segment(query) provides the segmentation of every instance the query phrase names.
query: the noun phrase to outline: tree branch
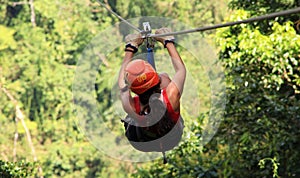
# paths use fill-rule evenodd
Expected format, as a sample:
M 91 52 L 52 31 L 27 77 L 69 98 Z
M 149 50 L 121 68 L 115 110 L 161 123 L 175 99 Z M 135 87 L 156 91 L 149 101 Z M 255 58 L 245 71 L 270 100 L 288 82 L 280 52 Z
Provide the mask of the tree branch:
M 17 2 L 13 2 L 12 5 L 13 6 L 28 4 L 29 4 L 31 11 L 31 22 L 33 27 L 36 27 L 35 12 L 34 8 L 34 4 L 33 0 L 29 0 L 29 2 L 23 1 Z
M 103 63 L 106 67 L 109 67 L 109 64 L 106 58 L 103 54 L 99 53 L 97 55 L 99 58 Z
M 29 3 L 31 11 L 31 22 L 34 28 L 36 26 L 35 15 L 34 4 L 33 0 L 29 0 Z
M 17 100 L 12 96 L 8 90 L 0 85 L 1 89 L 6 95 L 13 103 L 15 105 L 16 119 L 21 121 L 23 127 L 24 127 L 26 135 L 27 140 L 33 156 L 34 161 L 37 162 L 38 159 L 37 158 L 34 146 L 32 141 L 30 132 L 25 122 L 25 117 L 18 104 Z M 42 169 L 39 165 L 39 172 L 42 176 Z
M 18 119 L 19 118 L 15 117 L 15 128 L 14 141 L 13 156 L 13 161 L 16 162 L 17 160 L 17 142 L 19 134 L 18 133 Z
M 299 20 L 295 22 L 296 28 L 300 33 L 300 18 Z
M 78 66 L 70 65 L 65 64 L 64 66 L 69 69 L 76 69 L 77 67 Z
M 28 4 L 28 2 L 13 2 L 12 5 L 13 6 L 21 5 Z

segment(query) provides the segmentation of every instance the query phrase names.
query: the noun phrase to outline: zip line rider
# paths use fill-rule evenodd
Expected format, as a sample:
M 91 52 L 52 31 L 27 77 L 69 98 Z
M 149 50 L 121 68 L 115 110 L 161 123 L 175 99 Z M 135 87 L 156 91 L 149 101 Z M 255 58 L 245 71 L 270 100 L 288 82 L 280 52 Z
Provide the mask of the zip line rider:
M 138 51 L 138 47 L 142 44 L 144 40 L 140 34 L 128 34 L 125 39 L 126 43 L 125 54 L 119 74 L 118 82 L 121 100 L 124 111 L 128 114 L 127 119 L 124 120 L 124 124 L 126 131 L 126 135 L 129 140 L 137 142 L 144 141 L 152 141 L 165 135 L 165 130 L 169 131 L 176 125 L 179 129 L 180 135 L 180 139 L 174 143 L 170 144 L 173 146 L 166 146 L 162 149 L 166 151 L 177 145 L 181 138 L 183 127 L 183 121 L 180 115 L 180 99 L 183 91 L 186 75 L 186 68 L 181 58 L 174 45 L 174 36 L 155 37 L 155 40 L 161 42 L 168 51 L 175 71 L 175 74 L 171 80 L 167 73 L 158 74 L 152 66 L 148 62 L 141 59 L 132 60 L 133 55 Z M 146 125 L 149 120 L 147 116 L 158 117 L 160 118 L 153 118 L 158 122 L 152 126 Z M 172 31 L 167 28 L 161 28 L 156 31 L 156 34 L 168 33 Z M 136 148 L 142 151 L 161 151 L 161 149 L 154 148 L 154 150 L 147 146 L 147 148 Z M 133 131 L 129 131 L 132 126 L 129 122 L 133 120 L 138 124 L 134 127 Z M 150 98 L 156 93 L 157 99 L 156 101 Z M 136 126 L 143 127 L 140 131 L 136 131 Z M 136 93 L 135 97 L 131 97 L 131 92 Z M 162 147 L 164 143 L 160 143 L 160 147 Z M 172 128 L 163 128 L 166 127 L 170 127 L 170 124 Z M 161 122 L 158 120 L 165 120 Z

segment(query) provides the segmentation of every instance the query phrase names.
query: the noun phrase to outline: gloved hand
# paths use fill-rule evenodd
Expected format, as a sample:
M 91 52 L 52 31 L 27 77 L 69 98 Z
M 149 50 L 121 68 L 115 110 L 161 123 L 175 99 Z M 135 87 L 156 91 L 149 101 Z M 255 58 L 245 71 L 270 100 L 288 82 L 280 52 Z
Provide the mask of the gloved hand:
M 128 47 L 129 47 L 133 49 L 135 51 L 133 51 L 134 53 L 138 51 L 138 47 L 142 44 L 144 40 L 141 35 L 142 34 L 130 34 L 126 36 L 125 39 L 126 45 L 125 50 L 125 52 Z
M 175 37 L 173 36 L 163 36 L 161 37 L 155 37 L 156 40 L 161 42 L 164 46 L 165 48 L 166 46 L 166 44 L 170 42 L 174 43 L 175 39 Z M 156 30 L 155 34 L 161 34 L 170 33 L 172 32 L 170 28 L 161 28 L 157 30 Z

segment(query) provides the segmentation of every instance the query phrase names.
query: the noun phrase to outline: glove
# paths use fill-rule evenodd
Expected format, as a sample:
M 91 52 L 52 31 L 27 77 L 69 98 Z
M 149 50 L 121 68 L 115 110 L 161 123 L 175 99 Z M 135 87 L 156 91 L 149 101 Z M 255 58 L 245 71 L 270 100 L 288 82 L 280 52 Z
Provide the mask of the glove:
M 130 34 L 126 36 L 125 39 L 126 44 L 125 48 L 125 51 L 130 51 L 134 53 L 138 51 L 138 47 L 142 44 L 144 40 L 141 35 L 142 34 Z M 128 47 L 132 48 L 134 51 L 129 50 L 127 49 Z
M 166 44 L 170 42 L 173 43 L 174 43 L 175 39 L 174 36 L 163 36 L 161 37 L 155 37 L 156 40 L 161 42 L 164 46 L 165 48 L 166 46 Z M 156 30 L 155 34 L 161 34 L 170 33 L 172 32 L 170 28 L 161 28 L 157 30 Z

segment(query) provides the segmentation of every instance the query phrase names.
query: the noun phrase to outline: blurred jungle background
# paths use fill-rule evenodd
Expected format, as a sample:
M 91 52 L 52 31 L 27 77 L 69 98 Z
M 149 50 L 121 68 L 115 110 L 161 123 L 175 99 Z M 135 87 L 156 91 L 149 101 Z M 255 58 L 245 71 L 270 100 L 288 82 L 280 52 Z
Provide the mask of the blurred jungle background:
M 212 48 L 218 62 L 224 69 L 226 89 L 226 106 L 219 128 L 210 142 L 204 146 L 198 144 L 202 137 L 205 123 L 209 121 L 211 102 L 210 84 L 207 75 L 199 64 L 189 60 L 189 55 L 184 48 L 177 47 L 196 86 L 196 101 L 201 101 L 197 117 L 191 116 L 188 110 L 182 110 L 188 128 L 185 132 L 183 141 L 173 150 L 167 154 L 170 163 L 164 165 L 160 159 L 143 163 L 124 162 L 107 156 L 93 146 L 78 126 L 73 106 L 72 88 L 78 61 L 85 48 L 98 33 L 120 21 L 93 0 L 26 0 L 22 1 L 8 0 L 0 0 L 0 177 L 154 177 L 300 177 L 300 52 L 300 13 L 252 23 L 229 27 L 205 32 L 200 35 L 208 42 L 209 46 L 199 46 L 199 50 L 204 52 Z M 177 20 L 193 28 L 240 20 L 279 11 L 300 7 L 300 0 L 192 0 L 188 1 L 180 0 L 136 0 L 132 1 L 118 0 L 107 0 L 103 2 L 115 12 L 126 19 L 144 16 L 158 16 Z M 106 126 L 119 135 L 123 135 L 121 124 L 112 111 L 111 92 L 111 73 L 117 73 L 122 60 L 123 48 L 118 48 L 109 56 L 99 54 L 104 63 L 98 69 L 98 75 L 95 81 L 95 97 L 97 101 L 97 109 L 107 121 Z M 184 106 L 188 108 L 194 107 L 192 99 Z M 106 57 L 115 59 L 106 61 Z M 125 43 L 121 39 L 120 46 Z

